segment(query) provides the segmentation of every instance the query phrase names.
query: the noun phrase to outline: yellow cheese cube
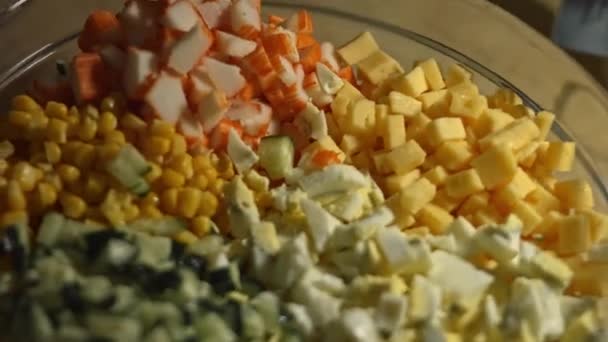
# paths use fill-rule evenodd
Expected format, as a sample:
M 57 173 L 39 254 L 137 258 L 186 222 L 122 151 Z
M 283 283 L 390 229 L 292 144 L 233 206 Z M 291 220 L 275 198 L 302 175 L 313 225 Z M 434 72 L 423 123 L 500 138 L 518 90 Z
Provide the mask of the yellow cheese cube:
M 466 134 L 462 120 L 459 118 L 444 117 L 442 118 L 435 119 L 427 125 L 426 131 L 430 144 L 435 147 L 439 146 L 441 143 L 452 140 L 462 140 L 466 138 Z
M 512 209 L 512 213 L 514 214 L 522 221 L 523 225 L 522 234 L 526 235 L 533 232 L 536 228 L 543 220 L 543 216 L 530 204 L 524 201 L 520 200 L 515 202 Z
M 419 113 L 419 114 L 408 120 L 406 127 L 406 136 L 412 139 L 417 138 L 422 131 L 423 133 L 426 127 L 432 120 L 427 116 L 423 113 Z
M 459 206 L 464 198 L 455 198 L 448 195 L 446 189 L 445 188 L 438 190 L 434 198 L 431 203 L 436 205 L 449 212 L 451 212 Z
M 333 114 L 336 116 L 344 116 L 348 113 L 348 109 L 349 105 L 351 102 L 351 98 L 346 95 L 342 94 L 344 95 L 337 95 L 334 99 L 330 106 Z
M 474 154 L 468 142 L 464 141 L 448 141 L 440 145 L 435 152 L 434 157 L 436 161 L 450 171 L 456 171 L 461 170 L 468 166 L 469 162 L 474 158 Z
M 515 120 L 513 117 L 507 113 L 499 109 L 487 109 L 480 115 L 474 126 L 476 135 L 479 137 L 484 137 L 488 134 L 495 132 L 503 128 Z
M 573 321 L 566 325 L 566 328 L 560 340 L 562 342 L 576 342 L 593 340 L 597 334 L 601 324 L 598 320 L 595 310 L 591 309 L 574 318 Z M 592 272 L 585 272 L 590 275 L 591 283 L 594 283 L 592 287 L 596 287 L 600 282 L 597 281 L 597 277 L 598 271 Z M 599 270 L 600 274 L 608 274 L 608 265 L 600 265 Z M 598 269 L 598 267 L 594 268 Z
M 357 169 L 362 170 L 371 170 L 372 168 L 372 163 L 373 163 L 368 151 L 362 151 L 360 152 L 355 154 L 351 156 L 351 161 L 353 166 L 354 165 Z
M 375 104 L 373 101 L 363 98 L 353 101 L 349 106 L 348 115 L 347 120 L 348 132 L 358 135 L 366 133 L 370 125 L 370 118 L 373 117 L 375 121 Z
M 475 169 L 466 169 L 468 170 L 461 171 L 455 174 L 448 176 L 445 183 L 445 188 L 448 195 L 454 198 L 462 198 L 473 194 L 482 191 L 484 187 L 479 175 Z
M 584 210 L 579 210 L 580 214 L 585 215 L 588 219 L 590 223 L 591 229 L 591 237 L 593 242 L 597 242 L 603 239 L 608 236 L 608 215 L 603 214 L 589 209 L 582 209 Z
M 518 104 L 520 105 L 507 105 L 503 106 L 502 110 L 508 113 L 515 118 L 528 117 L 532 118 L 533 116 L 534 118 L 535 113 L 532 109 L 522 104 Z
M 493 189 L 510 181 L 517 170 L 517 164 L 512 150 L 507 146 L 502 145 L 490 148 L 471 161 L 471 165 L 476 169 L 484 185 L 488 189 Z
M 426 157 L 422 165 L 420 165 L 420 169 L 424 172 L 425 172 L 437 166 L 437 163 L 434 157 L 434 155 L 431 155 Z
M 443 166 L 439 165 L 438 165 L 425 172 L 423 176 L 423 177 L 427 178 L 430 181 L 437 186 L 444 185 L 445 181 L 449 174 L 448 173 Z
M 542 163 L 547 169 L 555 171 L 570 171 L 574 160 L 575 155 L 576 145 L 574 142 L 550 142 L 546 152 L 542 155 Z
M 465 81 L 452 85 L 447 88 L 450 93 L 453 94 L 458 94 L 471 97 L 479 95 L 479 89 L 476 84 L 475 84 L 469 80 L 465 80 Z
M 374 85 L 378 85 L 394 74 L 402 73 L 404 71 L 399 64 L 390 56 L 381 50 L 377 50 L 362 60 L 357 63 L 358 69 L 365 79 Z
M 425 178 L 420 178 L 405 188 L 402 188 L 399 194 L 400 202 L 400 209 L 407 213 L 415 214 L 426 205 L 432 201 L 436 193 L 436 186 Z
M 541 145 L 541 143 L 537 141 L 532 141 L 520 149 L 516 151 L 515 156 L 517 163 L 523 167 L 529 168 L 532 167 L 537 158 L 537 151 Z
M 384 185 L 385 191 L 389 194 L 393 194 L 398 192 L 402 189 L 410 185 L 418 179 L 420 178 L 420 170 L 415 169 L 407 173 L 400 175 L 391 175 L 385 178 Z
M 411 236 L 416 236 L 425 237 L 431 234 L 431 232 L 429 228 L 425 226 L 415 226 L 405 230 L 406 234 L 410 235 Z
M 397 77 L 393 83 L 393 89 L 398 91 L 409 96 L 416 97 L 428 90 L 428 85 L 422 68 L 418 66 L 414 68 L 408 73 Z
M 450 105 L 451 95 L 446 88 L 441 90 L 432 91 L 421 94 L 417 99 L 422 103 L 422 110 L 426 113 L 434 117 L 447 113 Z
M 511 181 L 506 185 L 498 189 L 495 195 L 496 200 L 501 204 L 511 208 L 515 203 L 517 201 L 526 197 L 530 193 L 535 190 L 538 185 L 534 182 L 526 172 L 518 167 Z
M 458 211 L 458 215 L 466 216 L 474 213 L 480 210 L 489 206 L 490 198 L 489 193 L 485 192 L 480 192 L 470 196 L 463 202 Z
M 387 174 L 392 172 L 393 170 L 388 158 L 389 156 L 389 152 L 380 151 L 372 154 L 372 158 L 375 169 L 377 173 L 382 174 Z
M 376 104 L 375 111 L 375 131 L 376 135 L 380 137 L 384 134 L 385 130 L 386 118 L 389 114 L 389 106 L 385 104 Z
M 529 203 L 538 211 L 543 214 L 547 213 L 551 211 L 559 210 L 561 204 L 558 198 L 554 195 L 542 185 L 538 185 L 531 193 L 526 196 L 525 200 Z
M 359 63 L 362 60 L 373 53 L 379 50 L 379 47 L 372 35 L 372 34 L 368 32 L 364 32 L 354 39 L 342 47 L 337 50 L 338 55 L 348 64 L 350 65 Z
M 401 197 L 400 193 L 398 193 L 393 195 L 386 200 L 386 204 L 388 208 L 392 211 L 395 217 L 394 224 L 398 226 L 402 230 L 410 227 L 415 224 L 415 220 L 413 216 L 408 212 L 402 210 L 401 205 Z
M 547 240 L 554 239 L 557 235 L 558 231 L 557 230 L 557 225 L 565 216 L 561 212 L 557 211 L 551 211 L 544 215 L 541 223 L 537 225 L 537 226 L 533 232 L 527 232 L 527 234 L 532 233 L 538 234 L 542 236 Z
M 481 95 L 467 95 L 455 92 L 451 92 L 451 104 L 449 110 L 450 113 L 454 115 L 462 118 L 467 122 L 475 122 L 480 116 L 488 107 L 486 97 Z
M 448 68 L 445 79 L 446 86 L 451 86 L 471 79 L 472 74 L 462 66 L 458 64 L 451 64 Z
M 362 150 L 363 144 L 359 138 L 353 135 L 347 134 L 345 134 L 342 138 L 340 144 L 340 148 L 346 155 L 350 156 Z
M 358 89 L 353 85 L 349 82 L 344 82 L 344 86 L 340 89 L 336 95 L 336 97 L 343 96 L 353 101 L 360 99 L 364 97 Z
M 389 100 L 390 109 L 392 113 L 397 114 L 401 114 L 407 117 L 412 117 L 420 113 L 422 109 L 422 103 L 414 98 L 395 91 L 391 91 L 388 96 Z
M 325 117 L 329 136 L 335 141 L 340 141 L 342 138 L 342 132 L 338 123 L 336 120 L 336 118 L 333 113 L 324 113 Z
M 386 119 L 385 130 L 383 136 L 384 148 L 388 150 L 395 148 L 402 145 L 406 142 L 406 138 L 405 121 L 403 115 L 388 115 Z
M 435 59 L 431 58 L 418 64 L 424 72 L 425 78 L 430 88 L 435 91 L 445 88 L 445 83 L 439 66 Z
M 488 225 L 500 223 L 502 221 L 502 217 L 496 208 L 492 206 L 488 206 L 490 207 L 483 208 L 477 211 L 472 215 L 471 222 L 474 226 L 478 227 L 482 225 Z
M 416 218 L 419 224 L 426 226 L 430 229 L 433 234 L 440 234 L 444 233 L 446 229 L 452 222 L 454 218 L 449 212 L 438 206 L 433 204 L 429 203 L 417 213 Z
M 523 103 L 520 97 L 511 90 L 506 88 L 502 88 L 497 90 L 494 94 L 488 97 L 488 103 L 491 108 L 498 108 L 500 109 L 508 105 L 519 105 Z
M 478 142 L 482 149 L 486 149 L 493 146 L 506 145 L 510 146 L 514 150 L 518 150 L 539 136 L 540 132 L 537 126 L 530 118 L 525 117 L 516 120 L 503 128 L 486 136 Z
M 586 216 L 579 214 L 574 215 L 570 215 L 561 219 L 557 224 L 558 234 L 558 241 L 557 252 L 561 255 L 570 255 L 584 252 L 591 246 L 592 242 L 591 229 L 588 218 Z
M 594 203 L 592 190 L 591 187 L 587 181 L 579 179 L 573 179 L 575 180 L 570 180 L 558 182 L 555 184 L 554 193 L 557 198 L 561 201 L 563 208 L 568 209 L 572 208 L 577 209 L 591 209 Z
M 534 121 L 538 127 L 540 132 L 538 139 L 541 140 L 545 140 L 550 130 L 555 119 L 555 115 L 553 113 L 545 111 L 541 111 L 534 117 Z
M 389 168 L 397 174 L 401 174 L 406 173 L 421 165 L 424 162 L 426 155 L 425 151 L 420 147 L 416 141 L 410 140 L 404 144 L 395 148 L 389 152 L 387 157 Z
M 477 136 L 473 127 L 474 126 L 468 125 L 466 127 L 465 125 L 465 130 L 466 136 L 465 140 L 469 143 L 470 146 L 477 146 L 478 137 Z

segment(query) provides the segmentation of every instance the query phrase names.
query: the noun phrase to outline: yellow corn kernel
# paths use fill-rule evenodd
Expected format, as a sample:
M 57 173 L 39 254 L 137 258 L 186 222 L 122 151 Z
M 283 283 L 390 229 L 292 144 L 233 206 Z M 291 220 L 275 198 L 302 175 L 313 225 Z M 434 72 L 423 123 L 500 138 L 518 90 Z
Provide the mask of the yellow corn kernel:
M 56 189 L 50 184 L 46 182 L 40 182 L 37 186 L 37 194 L 41 205 L 44 207 L 52 206 L 56 202 L 58 195 Z
M 98 133 L 104 135 L 113 131 L 116 130 L 117 124 L 117 120 L 116 116 L 112 113 L 107 111 L 105 111 L 101 113 L 101 114 L 98 121 Z
M 0 227 L 4 227 L 9 225 L 14 224 L 20 223 L 27 224 L 28 220 L 28 215 L 26 211 L 24 210 L 13 210 L 15 211 L 10 211 L 6 212 L 0 216 Z
M 96 157 L 96 150 L 94 146 L 90 144 L 82 144 L 78 150 L 75 154 L 73 160 L 73 164 L 82 171 L 90 169 L 95 161 Z
M 68 116 L 68 109 L 66 105 L 62 103 L 51 101 L 49 101 L 46 105 L 45 111 L 46 115 L 50 117 L 62 119 L 66 119 Z
M 118 153 L 122 147 L 118 144 L 114 143 L 110 142 L 112 143 L 107 143 L 96 147 L 98 151 L 97 150 L 97 154 L 99 158 L 102 163 L 107 162 L 115 158 L 115 157 Z
M 218 177 L 218 173 L 216 169 L 212 168 L 208 168 L 203 171 L 209 182 L 210 183 L 214 182 Z
M 124 115 L 123 115 L 120 120 L 120 125 L 123 129 L 127 130 L 131 130 L 136 132 L 140 132 L 147 127 L 147 126 L 146 122 L 134 114 L 132 113 L 128 113 Z
M 187 153 L 187 144 L 185 138 L 181 135 L 174 135 L 172 139 L 171 155 L 176 156 L 181 155 Z
M 115 130 L 105 133 L 105 142 L 112 143 L 116 143 L 120 145 L 124 145 L 126 142 L 126 138 L 123 132 Z M 99 132 L 99 127 L 98 130 Z
M 80 176 L 80 172 L 76 167 L 66 164 L 60 164 L 57 169 L 57 173 L 58 173 L 62 181 L 66 183 L 72 183 L 76 182 L 79 178 Z
M 172 214 L 176 212 L 177 205 L 178 199 L 178 194 L 179 190 L 176 188 L 168 188 L 161 193 L 160 200 L 161 207 L 163 211 L 169 214 Z
M 23 191 L 21 187 L 18 182 L 14 180 L 10 180 L 7 185 L 6 191 L 6 195 L 7 203 L 8 207 L 13 210 L 22 210 L 26 209 L 26 205 L 27 205 L 25 196 Z
M 60 193 L 59 199 L 64 213 L 67 217 L 77 219 L 83 216 L 87 209 L 87 205 L 83 199 L 73 194 L 66 192 Z
M 97 173 L 93 173 L 87 177 L 84 186 L 84 196 L 88 202 L 95 203 L 100 203 L 104 198 L 104 194 L 108 186 L 108 180 L 105 175 Z
M 5 177 L 1 176 L 0 177 L 0 190 L 7 186 L 8 182 L 8 181 Z
M 161 120 L 154 120 L 150 126 L 149 129 L 149 134 L 156 136 L 167 138 L 172 138 L 172 137 L 175 133 L 175 127 L 171 124 L 165 121 Z
M 216 167 L 218 174 L 222 175 L 222 179 L 224 174 L 231 175 L 229 174 L 234 175 L 234 171 L 232 162 L 230 158 L 227 154 L 223 153 L 219 155 L 219 158 Z
M 4 159 L 0 159 L 0 175 L 3 175 L 5 173 L 9 166 L 8 161 L 7 161 Z
M 144 140 L 142 144 L 142 148 L 143 152 L 146 156 L 158 156 L 163 155 L 169 152 L 171 147 L 171 140 L 162 137 L 156 136 L 151 136 Z
M 61 146 L 62 152 L 62 157 L 65 162 L 71 162 L 78 151 L 84 143 L 80 142 L 81 141 L 71 140 L 73 141 L 69 141 Z
M 124 208 L 124 214 L 126 222 L 135 220 L 140 214 L 140 209 L 135 205 L 130 205 Z
M 196 155 L 193 159 L 193 166 L 195 171 L 204 171 L 204 170 L 213 168 L 210 158 L 206 155 L 200 154 L 202 155 Z
M 94 139 L 97 132 L 98 128 L 97 122 L 92 118 L 88 117 L 85 117 L 82 121 L 79 126 L 78 135 L 81 140 L 86 141 L 90 141 Z
M 146 181 L 150 183 L 152 183 L 161 177 L 162 173 L 162 170 L 158 164 L 149 162 L 150 169 L 146 175 L 145 176 Z
M 198 174 L 200 175 L 195 175 L 188 181 L 188 185 L 204 190 L 207 189 L 208 184 L 209 184 L 208 180 L 206 176 L 202 174 Z
M 99 117 L 99 110 L 94 106 L 90 104 L 86 104 L 83 108 L 80 109 L 80 113 L 82 116 L 86 116 L 96 119 L 100 118 Z
M 40 110 L 41 108 L 36 101 L 29 96 L 27 95 L 17 95 L 12 99 L 11 104 L 12 109 L 23 111 L 27 111 L 28 112 L 36 110 Z
M 173 236 L 173 239 L 186 245 L 188 245 L 192 244 L 198 240 L 197 236 L 195 235 L 191 232 L 187 230 L 183 230 Z
M 184 217 L 189 218 L 193 218 L 196 214 L 201 202 L 202 195 L 202 191 L 196 188 L 186 187 L 188 188 L 181 189 L 178 194 L 178 212 Z
M 208 217 L 202 216 L 198 216 L 194 218 L 193 218 L 191 222 L 190 229 L 198 238 L 208 235 L 211 231 L 211 221 Z
M 172 158 L 169 167 L 185 176 L 185 178 L 189 179 L 193 176 L 194 172 L 192 161 L 192 157 L 188 154 L 183 154 Z
M 225 186 L 225 180 L 221 179 L 217 179 L 212 182 L 210 182 L 209 187 L 208 187 L 211 192 L 216 195 L 219 196 L 223 194 L 224 184 Z
M 32 114 L 28 112 L 22 111 L 13 110 L 9 112 L 9 116 L 8 118 L 10 123 L 15 126 L 18 127 L 26 128 L 30 126 L 31 124 L 32 118 Z
M 184 185 L 185 183 L 185 176 L 180 173 L 172 169 L 166 169 L 161 172 L 163 173 L 162 174 L 160 180 L 161 184 L 162 184 L 166 187 L 180 187 Z
M 260 192 L 255 194 L 256 205 L 257 205 L 259 209 L 265 209 L 269 208 L 273 205 L 274 201 L 272 195 L 267 191 L 263 191 L 265 192 Z
M 216 213 L 218 206 L 218 200 L 215 195 L 208 191 L 204 191 L 201 195 L 200 208 L 199 206 L 198 214 L 204 216 L 208 217 L 212 217 Z
M 160 200 L 159 196 L 155 192 L 151 191 L 146 194 L 144 198 L 141 199 L 140 204 L 143 206 L 152 206 L 156 207 L 160 202 Z
M 68 122 L 55 118 L 51 118 L 47 127 L 46 134 L 48 140 L 58 143 L 62 144 L 67 142 Z
M 140 207 L 140 212 L 142 216 L 142 217 L 153 218 L 159 218 L 163 217 L 163 215 L 161 211 L 156 207 L 154 206 L 144 205 Z
M 26 162 L 17 162 L 12 168 L 12 179 L 16 180 L 19 184 L 23 191 L 28 192 L 34 189 L 35 185 L 43 176 L 42 171 L 34 167 L 30 164 Z
M 56 142 L 50 141 L 48 141 L 44 143 L 44 147 L 46 159 L 49 163 L 54 164 L 58 163 L 61 159 L 61 150 L 59 146 Z
M 59 173 L 51 173 L 53 174 L 48 174 L 44 175 L 42 181 L 46 182 L 51 185 L 55 188 L 57 192 L 61 191 L 63 188 L 63 183 L 61 177 L 57 174 Z

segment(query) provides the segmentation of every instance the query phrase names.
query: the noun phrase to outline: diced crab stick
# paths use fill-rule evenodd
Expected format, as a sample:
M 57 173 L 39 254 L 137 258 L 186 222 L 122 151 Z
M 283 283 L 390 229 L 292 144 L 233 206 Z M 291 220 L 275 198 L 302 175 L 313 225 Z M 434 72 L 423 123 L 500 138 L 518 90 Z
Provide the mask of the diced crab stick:
M 312 72 L 305 76 L 303 87 L 307 94 L 311 99 L 314 104 L 319 107 L 324 107 L 328 105 L 333 101 L 333 97 L 323 91 L 319 83 L 318 78 L 316 73 Z
M 213 34 L 200 22 L 193 27 L 176 42 L 171 49 L 168 59 L 167 66 L 173 70 L 180 74 L 186 74 L 200 61 L 210 48 L 213 42 Z
M 99 53 L 105 64 L 116 70 L 123 70 L 124 66 L 125 66 L 126 56 L 125 52 L 116 46 L 111 44 L 107 44 L 99 49 Z
M 211 1 L 206 1 L 197 5 L 198 10 L 203 19 L 209 28 L 212 29 L 222 26 L 222 23 L 227 21 L 227 15 L 231 4 L 231 0 L 213 0 Z
M 56 80 L 50 80 L 38 79 L 33 82 L 30 93 L 39 103 L 44 104 L 49 101 L 53 101 L 65 103 L 72 103 L 72 91 L 70 82 L 66 79 Z
M 315 42 L 316 44 L 316 39 L 311 35 L 313 34 L 303 33 L 297 33 L 297 49 L 303 49 L 312 46 Z
M 313 32 L 313 27 L 312 18 L 309 12 L 305 10 L 300 10 L 292 15 L 291 17 L 287 19 L 286 24 L 286 28 L 294 32 L 299 33 L 309 33 L 309 34 Z
M 231 130 L 234 130 L 241 137 L 243 133 L 243 130 L 239 122 L 234 121 L 224 118 L 217 124 L 212 133 L 210 137 L 210 146 L 215 149 L 222 149 L 226 147 L 228 140 L 228 136 Z
M 85 23 L 84 28 L 79 37 L 78 42 L 79 48 L 83 51 L 92 52 L 95 46 L 107 44 L 112 44 L 119 43 L 121 39 L 121 26 L 119 21 L 115 14 L 109 11 L 103 10 L 96 10 L 90 14 Z
M 268 24 L 276 26 L 281 25 L 285 20 L 284 18 L 276 15 L 269 15 L 268 20 Z
M 258 91 L 253 83 L 248 81 L 241 91 L 237 94 L 237 98 L 243 101 L 248 101 L 256 97 L 258 93 Z
M 230 19 L 232 32 L 242 37 L 250 39 L 256 37 L 261 29 L 261 20 L 259 11 L 253 3 L 249 0 L 236 0 L 232 5 L 230 9 Z
M 273 66 L 271 62 L 267 53 L 262 45 L 258 45 L 258 47 L 250 54 L 244 58 L 245 64 L 258 76 L 265 75 L 273 71 Z
M 167 27 L 184 32 L 188 32 L 202 20 L 197 10 L 192 2 L 188 0 L 179 0 L 167 7 L 161 22 Z
M 295 63 L 299 62 L 300 58 L 298 53 L 296 37 L 294 33 L 283 29 L 267 35 L 262 38 L 262 43 L 269 56 L 280 55 L 286 57 L 290 62 Z
M 186 114 L 181 116 L 177 124 L 177 129 L 181 132 L 189 146 L 193 146 L 201 143 L 204 135 L 201 123 L 197 119 L 196 117 L 190 114 Z
M 218 90 L 214 90 L 202 99 L 199 104 L 197 115 L 199 120 L 202 124 L 204 132 L 207 133 L 213 130 L 218 123 L 224 118 L 225 113 L 228 109 L 230 105 L 224 92 Z
M 316 43 L 306 48 L 301 50 L 300 51 L 300 61 L 303 68 L 306 73 L 314 71 L 316 67 L 316 63 L 320 61 L 321 57 L 321 49 L 320 44 Z
M 350 83 L 353 83 L 354 81 L 354 75 L 352 65 L 351 67 L 350 65 L 343 68 L 338 71 L 338 76 L 344 80 Z
M 157 116 L 166 121 L 175 124 L 183 114 L 188 113 L 188 104 L 182 87 L 182 83 L 181 79 L 166 72 L 162 72 L 152 85 L 145 95 L 146 104 L 152 109 Z
M 71 79 L 72 89 L 76 100 L 80 103 L 99 99 L 108 92 L 110 81 L 108 71 L 100 55 L 96 53 L 79 53 L 73 58 L 71 66 Z
M 289 136 L 294 144 L 294 148 L 298 153 L 302 151 L 302 149 L 308 145 L 309 140 L 308 135 L 304 129 L 291 122 L 282 122 L 280 129 L 281 134 Z
M 227 97 L 233 97 L 245 86 L 246 80 L 241 73 L 238 66 L 225 63 L 213 58 L 205 57 L 201 68 L 205 71 L 216 88 L 224 92 Z
M 340 164 L 340 158 L 337 152 L 330 150 L 321 149 L 314 154 L 312 158 L 312 162 L 314 166 L 320 169 L 333 164 Z
M 333 44 L 329 42 L 322 42 L 321 45 L 321 62 L 328 66 L 333 72 L 338 72 L 340 68 L 335 52 L 335 48 Z
M 256 42 L 249 40 L 221 31 L 216 32 L 217 45 L 218 51 L 229 56 L 234 57 L 242 58 L 248 55 L 254 51 L 257 46 Z
M 261 102 L 257 101 L 242 102 L 238 101 L 233 103 L 229 110 L 226 112 L 225 116 L 232 121 L 239 121 L 245 133 L 252 136 L 258 136 L 263 134 L 266 132 L 271 120 L 272 114 L 272 109 L 267 105 Z
M 187 94 L 188 102 L 194 106 L 198 106 L 203 97 L 211 93 L 214 89 L 213 84 L 206 73 L 196 69 L 189 74 L 189 80 Z
M 280 55 L 276 55 L 271 58 L 271 61 L 278 76 L 282 83 L 286 86 L 291 86 L 297 82 L 297 77 L 293 66 L 291 62 L 284 57 Z
M 150 51 L 132 47 L 127 50 L 126 62 L 123 79 L 124 88 L 128 97 L 136 99 L 141 97 L 154 78 L 158 69 L 158 60 L 155 53 Z

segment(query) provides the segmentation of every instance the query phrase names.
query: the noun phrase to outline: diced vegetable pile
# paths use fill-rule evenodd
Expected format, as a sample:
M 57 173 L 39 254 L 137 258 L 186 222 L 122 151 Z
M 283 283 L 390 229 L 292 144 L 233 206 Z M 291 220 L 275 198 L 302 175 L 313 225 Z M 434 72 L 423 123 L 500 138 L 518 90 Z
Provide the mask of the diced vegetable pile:
M 490 95 L 481 94 L 468 69 L 452 64 L 444 73 L 434 59 L 422 60 L 408 71 L 384 51 L 367 31 L 338 49 L 314 39 L 312 15 L 302 10 L 288 18 L 272 15 L 263 23 L 258 0 L 129 0 L 118 14 L 100 10 L 89 15 L 78 41 L 81 50 L 68 65 L 58 61 L 58 74 L 35 82 L 29 94 L 15 97 L 7 116 L 0 117 L 0 336 L 19 341 L 431 341 L 607 341 L 608 337 L 608 217 L 594 209 L 593 191 L 588 181 L 563 176 L 574 165 L 575 143 L 547 140 L 555 116 L 548 111 L 534 112 L 513 92 L 503 88 Z

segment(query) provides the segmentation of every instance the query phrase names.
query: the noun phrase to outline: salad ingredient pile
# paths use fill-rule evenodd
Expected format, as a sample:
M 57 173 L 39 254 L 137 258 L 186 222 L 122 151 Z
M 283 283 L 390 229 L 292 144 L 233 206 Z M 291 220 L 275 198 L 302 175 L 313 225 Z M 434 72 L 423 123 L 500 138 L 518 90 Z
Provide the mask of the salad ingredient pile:
M 339 47 L 314 39 L 312 15 L 303 9 L 286 18 L 272 14 L 264 23 L 259 0 L 130 0 L 119 13 L 97 10 L 88 17 L 78 41 L 81 50 L 68 65 L 58 62 L 58 74 L 35 82 L 29 94 L 15 97 L 7 116 L 0 117 L 0 330 L 13 340 L 196 341 L 600 341 L 608 339 L 608 217 L 595 209 L 590 183 L 561 174 L 573 169 L 575 143 L 548 140 L 555 115 L 546 111 L 535 113 L 513 92 L 503 88 L 490 95 L 481 94 L 470 71 L 454 63 L 444 73 L 434 59 L 421 60 L 408 71 L 383 50 L 368 31 Z

